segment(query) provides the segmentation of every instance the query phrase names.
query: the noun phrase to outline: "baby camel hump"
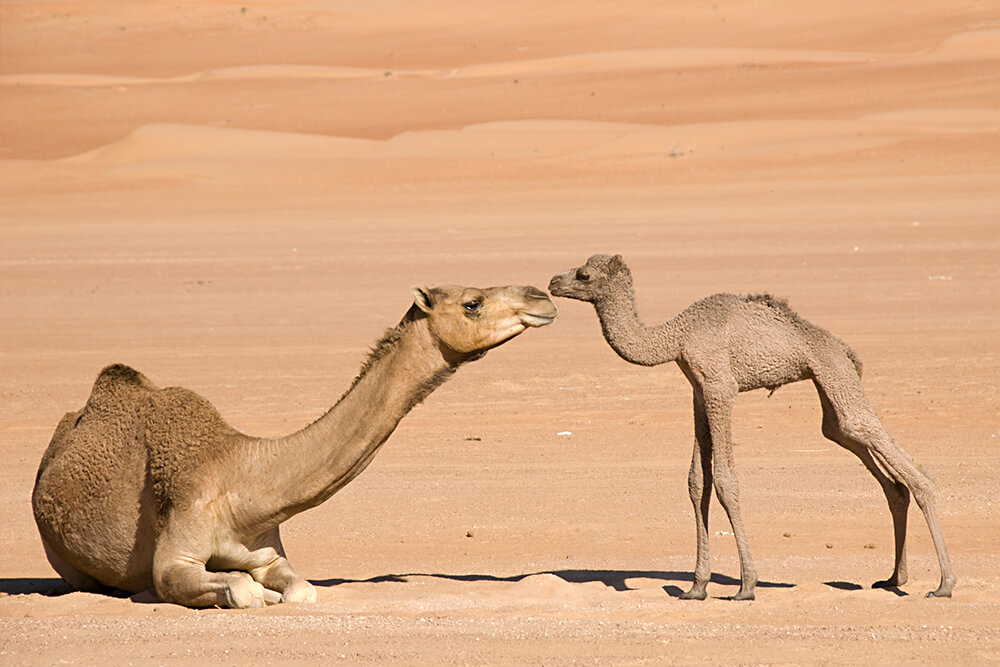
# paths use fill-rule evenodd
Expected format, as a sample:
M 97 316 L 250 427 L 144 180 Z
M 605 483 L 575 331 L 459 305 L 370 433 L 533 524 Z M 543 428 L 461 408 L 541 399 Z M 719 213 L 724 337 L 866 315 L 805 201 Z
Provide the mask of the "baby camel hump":
M 692 304 L 678 319 L 688 320 L 690 332 L 682 353 L 685 363 L 709 376 L 716 374 L 730 375 L 740 392 L 763 388 L 774 390 L 782 385 L 814 377 L 816 362 L 824 364 L 850 360 L 854 373 L 860 375 L 861 365 L 853 351 L 832 333 L 807 321 L 792 310 L 785 301 L 766 294 L 744 295 L 716 294 Z M 728 362 L 720 369 L 719 362 L 723 360 Z

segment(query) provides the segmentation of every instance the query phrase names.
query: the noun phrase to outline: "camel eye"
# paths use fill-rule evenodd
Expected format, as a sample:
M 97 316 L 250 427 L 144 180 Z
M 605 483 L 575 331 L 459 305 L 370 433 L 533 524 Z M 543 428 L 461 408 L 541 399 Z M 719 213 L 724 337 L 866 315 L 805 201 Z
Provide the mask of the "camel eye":
M 577 272 L 577 279 L 583 282 L 589 282 L 591 278 L 590 274 L 585 271 L 581 270 Z
M 468 315 L 474 315 L 478 313 L 481 308 L 482 304 L 479 300 L 474 300 L 463 304 L 463 308 Z

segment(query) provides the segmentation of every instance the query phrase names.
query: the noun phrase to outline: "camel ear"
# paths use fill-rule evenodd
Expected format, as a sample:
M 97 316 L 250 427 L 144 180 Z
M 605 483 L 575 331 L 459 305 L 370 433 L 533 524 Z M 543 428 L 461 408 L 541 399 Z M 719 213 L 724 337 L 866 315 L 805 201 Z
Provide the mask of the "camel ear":
M 414 303 L 419 309 L 425 313 L 429 313 L 433 308 L 432 296 L 429 289 L 423 286 L 415 286 L 410 289 L 414 299 Z
M 608 264 L 609 268 L 612 273 L 616 273 L 620 271 L 625 264 L 623 258 L 621 254 L 615 254 L 611 259 Z

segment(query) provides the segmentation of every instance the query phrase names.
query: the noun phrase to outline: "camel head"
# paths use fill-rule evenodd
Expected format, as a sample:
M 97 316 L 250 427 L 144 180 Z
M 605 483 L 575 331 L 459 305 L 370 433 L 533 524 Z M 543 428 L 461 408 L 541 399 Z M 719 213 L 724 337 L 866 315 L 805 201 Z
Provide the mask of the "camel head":
M 427 317 L 430 330 L 444 350 L 457 354 L 461 361 L 468 361 L 512 339 L 531 327 L 540 327 L 551 323 L 557 315 L 556 307 L 545 293 L 532 286 L 513 286 L 491 287 L 483 289 L 450 285 L 431 288 L 419 286 L 412 288 L 415 306 Z
M 550 280 L 549 289 L 554 296 L 576 299 L 594 304 L 624 281 L 627 286 L 631 288 L 631 275 L 621 255 L 595 254 L 589 258 L 584 265 L 557 274 Z

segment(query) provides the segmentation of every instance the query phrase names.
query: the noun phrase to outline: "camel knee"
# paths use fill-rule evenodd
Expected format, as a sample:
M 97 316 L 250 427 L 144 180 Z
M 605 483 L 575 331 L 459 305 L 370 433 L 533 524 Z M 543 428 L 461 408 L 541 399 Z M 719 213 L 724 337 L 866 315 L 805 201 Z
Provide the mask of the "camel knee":
M 699 504 L 704 490 L 704 478 L 700 471 L 696 473 L 693 468 L 689 474 L 688 483 L 689 496 L 693 502 L 697 505 Z
M 846 440 L 856 442 L 870 448 L 870 444 L 875 442 L 885 434 L 880 422 L 875 418 L 866 414 L 840 414 L 823 419 L 823 433 L 827 438 L 839 442 Z
M 154 566 L 153 579 L 153 589 L 161 600 L 191 607 L 189 592 L 194 589 L 197 576 L 192 570 L 193 566 L 179 563 L 163 567 Z

